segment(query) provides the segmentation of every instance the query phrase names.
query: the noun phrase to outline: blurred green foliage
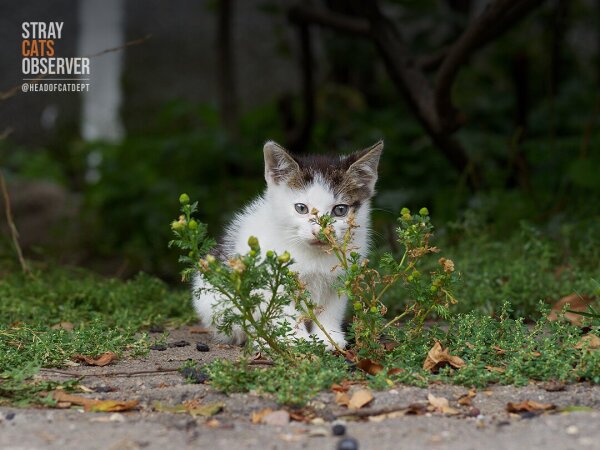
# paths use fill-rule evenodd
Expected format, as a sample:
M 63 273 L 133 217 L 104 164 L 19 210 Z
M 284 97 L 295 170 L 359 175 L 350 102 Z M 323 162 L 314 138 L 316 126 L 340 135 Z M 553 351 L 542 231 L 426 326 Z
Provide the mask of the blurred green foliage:
M 575 290 L 587 291 L 591 278 L 597 278 L 598 257 L 597 242 L 600 207 L 600 108 L 598 54 L 589 51 L 584 35 L 599 24 L 595 6 L 578 0 L 570 5 L 559 53 L 553 51 L 559 31 L 555 7 L 549 3 L 474 57 L 461 71 L 453 95 L 465 121 L 457 136 L 480 167 L 487 184 L 481 192 L 470 192 L 463 174 L 456 173 L 424 133 L 389 80 L 375 50 L 365 42 L 324 30 L 324 64 L 316 93 L 316 118 L 308 151 L 336 153 L 354 151 L 382 138 L 386 139 L 373 215 L 375 252 L 395 247 L 393 227 L 401 205 L 416 208 L 428 205 L 447 248 L 463 272 L 465 283 L 463 305 L 481 305 L 491 312 L 506 299 L 514 301 L 517 314 L 532 312 L 538 299 L 553 299 Z M 199 200 L 199 219 L 208 224 L 210 235 L 220 237 L 223 227 L 242 206 L 263 189 L 262 145 L 268 138 L 286 144 L 283 121 L 275 98 L 251 108 L 240 117 L 239 136 L 233 139 L 222 127 L 217 109 L 176 98 L 157 111 L 147 111 L 144 130 L 128 135 L 121 143 L 83 142 L 75 136 L 40 149 L 23 148 L 7 139 L 0 142 L 0 164 L 21 178 L 50 178 L 82 196 L 80 248 L 86 249 L 85 263 L 94 267 L 94 260 L 127 261 L 127 276 L 141 269 L 176 280 L 176 254 L 165 247 L 171 231 L 165 225 L 181 191 Z M 466 21 L 457 11 L 450 14 L 436 2 L 401 2 L 389 9 L 393 19 L 400 22 L 416 53 L 427 54 L 453 41 Z M 567 266 L 562 278 L 551 275 L 558 266 Z M 265 14 L 285 14 L 281 9 L 265 8 Z M 302 102 L 297 97 L 294 112 L 300 116 Z M 274 53 L 274 58 L 290 57 Z

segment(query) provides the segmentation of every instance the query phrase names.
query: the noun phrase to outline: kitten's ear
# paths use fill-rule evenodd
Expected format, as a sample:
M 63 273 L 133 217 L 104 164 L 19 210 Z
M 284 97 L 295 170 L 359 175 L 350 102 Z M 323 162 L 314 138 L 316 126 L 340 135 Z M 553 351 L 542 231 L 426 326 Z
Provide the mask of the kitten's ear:
M 357 187 L 368 187 L 373 195 L 374 189 L 378 176 L 378 163 L 384 147 L 383 139 L 372 146 L 368 148 L 351 155 L 351 157 L 357 159 L 350 166 L 346 172 L 350 182 Z
M 274 182 L 276 184 L 287 180 L 296 172 L 300 170 L 299 165 L 287 151 L 276 143 L 272 141 L 267 141 L 263 147 L 265 166 L 265 178 L 268 183 Z

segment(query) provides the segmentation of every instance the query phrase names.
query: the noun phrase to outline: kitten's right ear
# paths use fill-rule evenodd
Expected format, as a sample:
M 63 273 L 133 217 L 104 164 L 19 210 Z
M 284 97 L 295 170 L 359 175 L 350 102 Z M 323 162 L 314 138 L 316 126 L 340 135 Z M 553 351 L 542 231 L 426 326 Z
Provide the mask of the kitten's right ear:
M 276 143 L 272 141 L 267 141 L 263 147 L 265 166 L 265 178 L 268 184 L 272 182 L 276 184 L 287 180 L 296 172 L 300 170 L 299 165 L 287 151 Z

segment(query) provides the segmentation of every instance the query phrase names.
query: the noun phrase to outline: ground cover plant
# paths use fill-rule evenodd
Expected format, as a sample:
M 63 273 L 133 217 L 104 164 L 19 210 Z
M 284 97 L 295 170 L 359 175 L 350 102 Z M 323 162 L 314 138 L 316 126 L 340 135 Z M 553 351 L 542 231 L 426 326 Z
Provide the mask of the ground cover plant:
M 44 268 L 35 266 L 30 274 L 23 273 L 12 263 L 3 260 L 0 284 L 0 403 L 22 404 L 39 403 L 54 404 L 53 400 L 39 393 L 49 392 L 59 384 L 71 388 L 76 382 L 57 383 L 41 381 L 34 378 L 41 367 L 63 367 L 77 354 L 95 357 L 106 352 L 113 352 L 119 357 L 127 353 L 134 355 L 144 354 L 148 349 L 150 342 L 144 331 L 153 326 L 178 325 L 193 319 L 191 308 L 185 293 L 169 290 L 163 282 L 151 276 L 141 274 L 129 281 L 103 278 L 80 269 L 64 268 Z
M 225 300 L 218 304 L 217 328 L 228 334 L 234 325 L 240 327 L 250 336 L 246 347 L 249 357 L 257 350 L 272 360 L 273 366 L 266 369 L 250 368 L 248 360 L 237 362 L 217 361 L 202 369 L 210 374 L 214 386 L 226 392 L 257 390 L 264 393 L 273 393 L 281 403 L 302 404 L 318 391 L 344 381 L 366 381 L 377 387 L 385 387 L 398 382 L 423 385 L 436 380 L 454 384 L 483 386 L 489 383 L 526 384 L 531 380 L 569 382 L 585 380 L 600 383 L 600 355 L 595 351 L 599 328 L 593 324 L 584 331 L 565 320 L 551 321 L 547 319 L 549 308 L 542 301 L 538 307 L 539 320 L 533 325 L 526 325 L 524 318 L 514 319 L 511 303 L 503 303 L 496 318 L 479 311 L 468 313 L 452 312 L 453 305 L 460 303 L 453 292 L 459 281 L 458 271 L 452 260 L 438 255 L 439 249 L 431 244 L 434 232 L 426 207 L 415 214 L 406 208 L 401 211 L 396 232 L 401 251 L 397 257 L 390 253 L 381 256 L 376 265 L 361 259 L 351 248 L 352 218 L 348 218 L 350 226 L 345 236 L 335 236 L 331 225 L 333 218 L 315 213 L 321 229 L 320 237 L 336 256 L 342 269 L 338 282 L 338 290 L 348 296 L 352 311 L 348 332 L 351 343 L 347 349 L 336 348 L 334 353 L 325 351 L 323 343 L 298 340 L 293 337 L 291 318 L 282 317 L 283 306 L 293 301 L 298 311 L 319 326 L 315 305 L 308 296 L 292 267 L 293 256 L 286 252 L 278 255 L 268 249 L 264 254 L 257 239 L 249 238 L 249 252 L 224 262 L 209 254 L 199 258 L 211 245 L 206 243 L 207 229 L 193 218 L 197 206 L 185 194 L 181 196 L 182 216 L 171 225 L 175 238 L 170 244 L 183 248 L 184 280 L 197 270 L 205 277 L 210 288 Z M 387 309 L 382 299 L 391 288 L 409 299 L 395 316 L 386 317 Z M 445 319 L 448 326 L 442 328 L 437 322 L 425 327 L 425 319 L 432 316 Z M 266 311 L 265 319 L 257 319 L 259 311 Z

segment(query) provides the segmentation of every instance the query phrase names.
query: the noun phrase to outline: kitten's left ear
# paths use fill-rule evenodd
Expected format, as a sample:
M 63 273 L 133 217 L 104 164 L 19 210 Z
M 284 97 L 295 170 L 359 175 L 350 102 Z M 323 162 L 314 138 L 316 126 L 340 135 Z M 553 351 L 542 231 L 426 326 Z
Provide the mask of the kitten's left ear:
M 373 193 L 378 176 L 377 172 L 379 160 L 383 150 L 384 144 L 383 140 L 380 141 L 368 148 L 358 152 L 354 156 L 356 160 L 348 169 L 346 173 L 351 181 L 358 186 L 367 186 Z

